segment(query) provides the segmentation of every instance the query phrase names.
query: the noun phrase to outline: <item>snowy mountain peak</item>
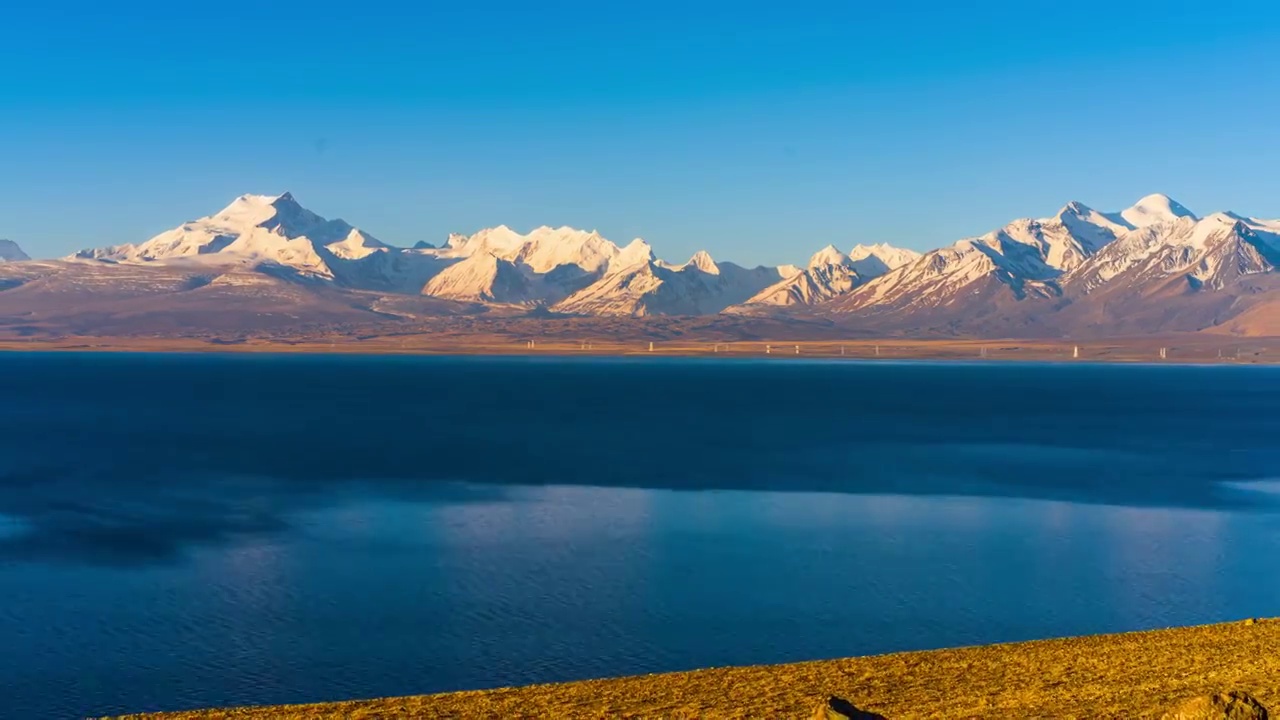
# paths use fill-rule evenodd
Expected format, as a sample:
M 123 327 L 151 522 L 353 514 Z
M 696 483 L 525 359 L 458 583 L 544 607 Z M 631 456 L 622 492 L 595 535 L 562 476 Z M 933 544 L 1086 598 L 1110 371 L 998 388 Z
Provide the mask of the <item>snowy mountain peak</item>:
M 340 219 L 328 220 L 300 205 L 290 192 L 277 195 L 242 195 L 216 214 L 184 224 L 183 229 L 213 229 L 226 234 L 243 234 L 254 228 L 262 228 L 284 237 L 292 239 L 304 236 L 323 244 L 339 241 L 348 236 L 354 228 Z
M 1132 206 L 1120 213 L 1120 217 L 1136 229 L 1160 223 L 1169 222 L 1184 217 L 1195 219 L 1195 215 L 1189 210 L 1166 195 L 1158 193 L 1143 197 Z
M 422 289 L 423 294 L 457 301 L 523 304 L 535 300 L 537 294 L 531 286 L 530 280 L 514 263 L 501 258 L 486 250 L 482 250 L 444 269 L 429 280 Z
M 237 219 L 245 222 L 256 223 L 273 215 L 277 211 L 283 208 L 293 209 L 301 207 L 289 192 L 278 195 L 245 194 L 236 198 L 228 205 L 219 212 L 211 216 L 215 218 Z
M 1118 214 L 1109 214 L 1100 212 L 1078 201 L 1070 201 L 1058 213 L 1048 220 L 1061 223 L 1087 253 L 1091 253 L 1110 242 L 1119 234 L 1133 229 L 1133 225 Z
M 1081 202 L 1073 200 L 1067 203 L 1054 217 L 1060 219 L 1067 217 L 1088 218 L 1096 214 L 1096 211 Z
M 177 260 L 217 264 L 255 265 L 267 263 L 289 267 L 307 276 L 334 279 L 334 273 L 328 259 L 330 254 L 349 259 L 360 259 L 387 246 L 340 220 L 328 220 L 304 208 L 288 192 L 280 195 L 241 195 L 217 213 L 190 221 L 139 244 L 87 250 L 77 253 L 75 257 L 133 263 Z
M 6 239 L 0 239 L 0 261 L 9 262 L 30 260 L 30 257 L 14 241 Z
M 347 259 L 358 259 L 366 257 L 372 253 L 390 249 L 388 245 L 353 227 L 345 238 L 330 243 L 325 246 L 329 251 L 340 257 Z
M 594 273 L 606 267 L 619 250 L 614 244 L 603 238 L 595 230 L 588 232 L 565 226 L 554 228 L 544 226 L 531 231 L 525 238 L 513 257 L 541 274 L 563 266 L 575 266 L 584 271 Z
M 921 254 L 915 251 L 896 247 L 887 243 L 879 243 L 867 245 L 860 243 L 854 246 L 848 254 L 849 258 L 855 261 L 874 256 L 886 261 L 891 258 L 901 258 L 905 257 L 918 258 Z
M 863 280 L 856 267 L 857 263 L 832 245 L 828 245 L 813 255 L 805 269 L 785 266 L 773 269 L 779 279 L 750 297 L 732 312 L 753 312 L 752 308 L 794 306 L 813 306 L 849 292 Z M 883 261 L 867 252 L 861 262 L 874 272 L 886 267 Z
M 907 249 L 895 247 L 886 243 L 881 243 L 866 245 L 860 243 L 854 246 L 848 255 L 850 264 L 862 278 L 867 279 L 877 277 L 898 268 L 916 261 L 921 257 L 921 253 Z
M 454 258 L 465 257 L 481 252 L 489 252 L 502 259 L 527 266 L 538 273 L 545 273 L 562 266 L 576 266 L 584 271 L 594 273 L 606 267 L 620 252 L 619 248 L 595 231 L 585 231 L 565 226 L 560 227 L 540 226 L 524 235 L 503 224 L 495 227 L 482 230 L 470 236 L 451 234 L 446 242 L 446 254 Z
M 807 267 L 812 268 L 830 265 L 848 265 L 851 261 L 849 256 L 839 250 L 833 245 L 828 245 L 816 253 L 809 259 Z
M 526 238 L 505 225 L 500 225 L 490 228 L 486 228 L 469 235 L 455 233 L 450 235 L 447 241 L 447 247 L 458 257 L 467 257 L 479 254 L 489 253 L 504 257 L 514 257 L 525 243 Z
M 720 273 L 720 269 L 709 254 L 704 250 L 698 250 L 685 265 L 687 267 L 693 267 L 705 273 L 715 275 Z
M 651 247 L 647 242 L 640 238 L 635 238 L 626 246 L 622 248 L 611 264 L 610 269 L 616 268 L 625 268 L 652 262 L 656 259 Z

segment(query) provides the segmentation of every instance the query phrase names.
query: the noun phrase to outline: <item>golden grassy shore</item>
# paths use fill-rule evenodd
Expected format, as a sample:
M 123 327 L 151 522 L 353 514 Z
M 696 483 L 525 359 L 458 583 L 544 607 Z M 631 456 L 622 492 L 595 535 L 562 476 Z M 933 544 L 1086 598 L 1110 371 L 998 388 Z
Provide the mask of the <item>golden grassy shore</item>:
M 895 720 L 899 718 L 1158 718 L 1187 698 L 1231 691 L 1245 691 L 1274 712 L 1280 708 L 1280 618 L 1193 627 L 768 666 L 740 667 L 513 688 L 307 705 L 212 710 L 127 716 L 135 719 L 170 720 L 260 718 L 269 720 L 407 718 L 807 718 L 831 695 L 846 699 L 861 710 Z

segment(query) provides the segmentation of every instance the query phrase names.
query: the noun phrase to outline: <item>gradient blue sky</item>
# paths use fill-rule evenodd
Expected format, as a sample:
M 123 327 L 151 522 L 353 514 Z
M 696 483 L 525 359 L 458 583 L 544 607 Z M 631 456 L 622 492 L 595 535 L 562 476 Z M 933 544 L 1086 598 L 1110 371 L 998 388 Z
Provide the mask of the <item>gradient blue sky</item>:
M 1166 192 L 1198 213 L 1226 209 L 1280 218 L 1280 3 L 1268 2 L 802 2 L 422 2 L 48 2 L 7 5 L 0 27 L 0 236 L 15 239 L 35 256 L 60 255 L 81 247 L 139 240 L 222 207 L 238 194 L 293 192 L 303 204 L 328 217 L 340 216 L 389 242 L 406 245 L 503 223 L 524 231 L 541 223 L 594 228 L 619 242 L 643 235 L 665 257 L 680 261 L 699 248 L 742 262 L 793 263 L 825 244 L 886 241 L 922 250 L 991 229 L 1015 217 L 1048 215 L 1072 198 L 1103 210 L 1120 209 L 1149 192 Z

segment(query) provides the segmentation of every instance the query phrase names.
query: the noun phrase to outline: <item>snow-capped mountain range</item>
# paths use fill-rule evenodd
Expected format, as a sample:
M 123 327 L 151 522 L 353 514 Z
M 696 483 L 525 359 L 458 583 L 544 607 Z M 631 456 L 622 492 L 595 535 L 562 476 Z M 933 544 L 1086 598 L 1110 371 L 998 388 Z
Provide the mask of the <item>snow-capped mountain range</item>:
M 468 235 L 454 234 L 439 248 L 423 241 L 410 248 L 395 248 L 339 219 L 328 220 L 302 207 L 289 193 L 278 196 L 244 195 L 216 214 L 185 223 L 140 244 L 83 250 L 68 259 L 133 264 L 259 268 L 350 288 L 420 294 L 460 302 L 541 307 L 560 313 L 625 316 L 714 314 L 752 299 L 774 285 L 809 276 L 822 289 L 806 297 L 828 299 L 916 254 L 886 245 L 855 248 L 857 261 L 837 251 L 830 268 L 815 266 L 818 256 L 803 270 L 789 266 L 748 268 L 714 260 L 703 250 L 682 265 L 659 260 L 646 242 L 638 238 L 620 247 L 594 231 L 541 227 L 523 235 L 503 225 Z
M 859 244 L 847 255 L 830 244 L 810 257 L 805 268 L 786 273 L 782 279 L 749 298 L 741 307 L 730 308 L 736 312 L 744 312 L 755 306 L 809 306 L 816 305 L 843 295 L 865 282 L 918 259 L 921 253 L 884 244 L 866 246 Z
M 1229 325 L 1238 317 L 1267 316 L 1280 302 L 1280 223 L 1222 211 L 1201 217 L 1164 195 L 1151 195 L 1118 212 L 1102 212 L 1073 201 L 1048 218 L 1014 220 L 1003 227 L 922 254 L 884 244 L 856 245 L 847 253 L 830 244 L 813 254 L 803 266 L 747 267 L 715 259 L 701 250 L 683 264 L 664 261 L 640 238 L 621 246 L 592 231 L 542 226 L 524 234 L 503 226 L 448 237 L 439 247 L 423 241 L 410 248 L 394 247 L 340 219 L 329 220 L 304 208 L 288 193 L 277 196 L 244 195 L 217 213 L 181 225 L 139 244 L 84 250 L 61 262 L 60 268 L 107 266 L 198 273 L 215 287 L 247 286 L 255 276 L 312 288 L 395 297 L 415 296 L 452 305 L 595 316 L 703 315 L 788 317 L 797 314 L 875 331 L 1007 334 L 1072 332 L 1083 326 L 1100 333 L 1193 330 Z M 0 243 L 0 261 L 27 258 L 13 243 Z
M 289 192 L 278 196 L 242 195 L 216 214 L 185 223 L 142 243 L 83 250 L 68 259 L 95 260 L 117 263 L 220 267 L 240 266 L 287 271 L 303 278 L 331 281 L 344 286 L 403 292 L 418 292 L 425 281 L 443 269 L 443 264 L 434 262 L 427 250 L 408 250 L 392 247 L 340 219 L 328 220 L 302 207 Z
M 1136 205 L 1117 213 L 1101 213 L 1074 201 L 1050 218 L 1017 220 L 983 236 L 965 239 L 936 250 L 860 286 L 829 304 L 831 312 L 902 315 L 942 309 L 954 314 L 974 311 L 980 301 L 1008 306 L 1007 300 L 1043 299 L 1059 309 L 1092 301 L 1093 296 L 1126 297 L 1131 310 L 1145 298 L 1221 290 L 1242 277 L 1273 273 L 1280 262 L 1280 223 L 1221 212 L 1200 218 L 1165 195 L 1144 196 Z

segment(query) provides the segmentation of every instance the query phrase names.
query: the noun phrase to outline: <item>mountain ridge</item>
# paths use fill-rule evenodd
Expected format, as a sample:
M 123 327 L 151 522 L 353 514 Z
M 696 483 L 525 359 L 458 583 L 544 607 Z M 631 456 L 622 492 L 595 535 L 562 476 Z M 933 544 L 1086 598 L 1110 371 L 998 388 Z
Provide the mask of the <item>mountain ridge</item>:
M 621 247 L 594 230 L 541 226 L 522 234 L 505 225 L 450 236 L 438 246 L 422 241 L 409 248 L 395 247 L 340 219 L 327 219 L 301 206 L 291 193 L 241 196 L 216 213 L 184 223 L 140 243 L 83 250 L 65 259 L 67 264 L 100 263 L 138 268 L 165 268 L 247 288 L 249 273 L 297 283 L 319 283 L 342 292 L 421 296 L 469 306 L 548 311 L 554 315 L 642 316 L 727 314 L 741 317 L 816 318 L 872 332 L 1015 333 L 1070 333 L 1078 327 L 1131 327 L 1137 318 L 1149 318 L 1149 332 L 1237 327 L 1235 316 L 1265 317 L 1280 262 L 1280 223 L 1224 211 L 1200 217 L 1164 194 L 1151 194 L 1118 212 L 1102 212 L 1073 200 L 1049 217 L 1016 219 L 999 228 L 922 253 L 881 243 L 854 245 L 847 253 L 828 243 L 801 265 L 744 267 L 699 250 L 681 264 L 662 261 L 642 238 Z

